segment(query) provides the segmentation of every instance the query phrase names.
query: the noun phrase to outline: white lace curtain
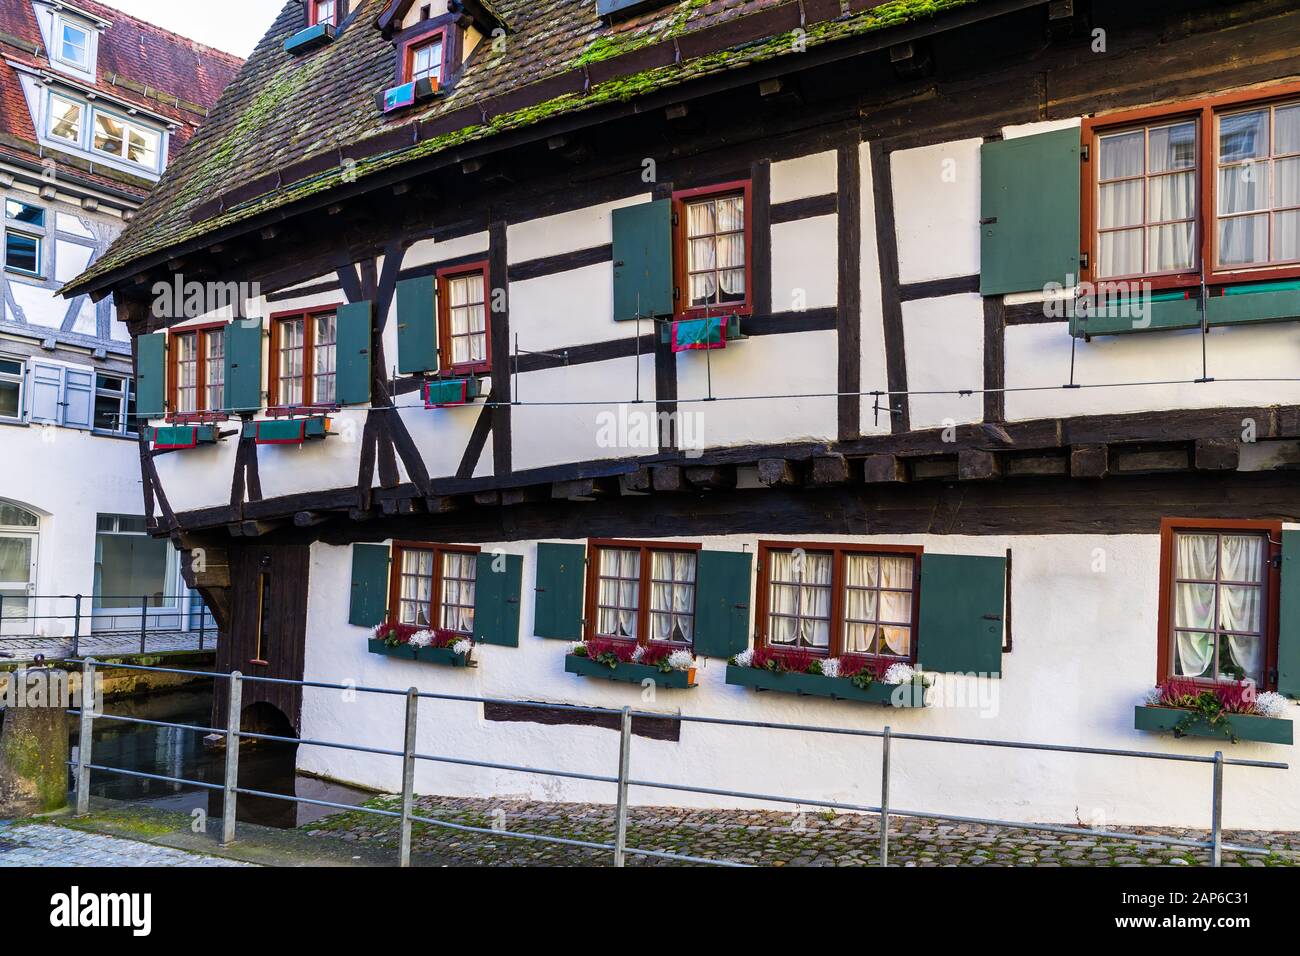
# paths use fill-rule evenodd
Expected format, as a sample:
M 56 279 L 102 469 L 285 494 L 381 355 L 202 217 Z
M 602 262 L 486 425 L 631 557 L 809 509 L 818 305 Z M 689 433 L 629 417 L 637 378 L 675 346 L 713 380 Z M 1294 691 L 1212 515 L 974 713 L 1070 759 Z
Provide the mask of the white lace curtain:
M 1192 677 L 1235 677 L 1229 667 L 1240 667 L 1246 677 L 1262 684 L 1265 651 L 1262 635 L 1262 588 L 1265 554 L 1263 538 L 1253 535 L 1180 534 L 1176 536 L 1176 576 L 1175 611 L 1177 674 Z M 1218 674 L 1214 666 L 1216 635 L 1221 631 L 1247 632 L 1226 635 L 1219 649 Z
M 824 649 L 829 649 L 833 564 L 833 555 L 790 551 L 771 553 L 769 613 L 769 640 L 771 644 Z
M 696 554 L 681 552 L 653 552 L 650 616 L 650 639 L 659 641 L 692 642 L 695 598 Z

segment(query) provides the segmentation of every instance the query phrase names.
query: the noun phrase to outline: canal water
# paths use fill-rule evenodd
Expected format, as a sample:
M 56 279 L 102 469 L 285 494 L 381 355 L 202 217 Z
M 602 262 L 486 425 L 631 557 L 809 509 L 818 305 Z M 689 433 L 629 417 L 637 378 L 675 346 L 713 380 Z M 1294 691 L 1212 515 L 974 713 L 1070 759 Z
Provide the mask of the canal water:
M 92 746 L 94 764 L 221 785 L 224 779 L 225 750 L 205 747 L 201 731 L 96 719 Z M 245 742 L 240 752 L 239 787 L 356 806 L 373 795 L 366 791 L 295 773 L 296 745 L 267 741 Z M 210 816 L 221 815 L 222 795 L 206 788 L 97 771 L 92 772 L 91 795 L 184 812 L 202 809 Z M 108 702 L 104 710 L 110 714 L 203 727 L 211 726 L 212 685 L 200 685 Z M 241 794 L 237 802 L 237 820 L 274 827 L 293 828 L 338 812 L 330 808 Z M 78 719 L 70 715 L 71 747 L 77 747 Z

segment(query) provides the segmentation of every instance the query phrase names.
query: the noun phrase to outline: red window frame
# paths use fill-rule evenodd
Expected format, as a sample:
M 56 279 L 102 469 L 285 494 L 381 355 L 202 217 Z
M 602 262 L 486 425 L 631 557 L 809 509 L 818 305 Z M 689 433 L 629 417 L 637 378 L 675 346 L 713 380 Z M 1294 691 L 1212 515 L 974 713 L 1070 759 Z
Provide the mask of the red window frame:
M 439 362 L 441 370 L 454 374 L 460 374 L 490 371 L 492 355 L 492 291 L 489 279 L 489 261 L 483 260 L 438 269 L 436 273 L 438 298 L 438 337 Z M 482 361 L 474 362 L 453 363 L 449 285 L 451 280 L 480 273 L 483 277 L 485 356 Z
M 404 555 L 409 552 L 428 552 L 432 554 L 432 581 L 429 614 L 429 629 L 441 629 L 443 588 L 443 556 L 448 553 L 476 556 L 481 553 L 481 548 L 476 546 L 449 545 L 407 540 L 393 541 L 388 600 L 388 621 L 396 624 L 400 619 L 402 563 Z M 471 632 L 457 632 L 469 636 Z
M 330 0 L 308 0 L 307 7 L 308 25 L 312 26 L 324 22 L 337 27 L 346 13 L 345 0 L 334 0 L 334 13 L 332 19 L 322 20 L 319 15 L 321 6 Z
M 207 407 L 208 391 L 207 364 L 208 356 L 208 334 L 225 328 L 226 322 L 213 322 L 169 330 L 167 373 L 167 403 L 169 411 L 164 420 L 171 422 L 185 422 L 223 411 Z M 178 411 L 180 349 L 179 340 L 190 335 L 195 335 L 196 387 L 195 410 L 183 412 Z
M 586 597 L 584 609 L 584 633 L 587 639 L 609 640 L 644 645 L 650 642 L 650 619 L 652 559 L 652 552 L 668 552 L 691 553 L 697 555 L 695 609 L 692 615 L 694 621 L 698 613 L 700 594 L 698 587 L 698 556 L 703 546 L 695 542 L 675 542 L 611 539 L 600 538 L 588 540 L 588 557 L 586 575 Z M 637 636 L 635 641 L 624 637 L 598 634 L 600 568 L 599 551 L 606 550 L 638 550 L 640 554 L 637 614 Z M 663 642 L 677 647 L 692 648 L 694 639 L 690 642 Z
M 753 205 L 751 180 L 739 180 L 719 184 L 676 191 L 672 193 L 673 227 L 673 264 L 675 280 L 675 319 L 699 318 L 708 315 L 750 315 L 753 311 L 754 296 L 753 279 Z M 732 195 L 742 195 L 744 202 L 744 267 L 746 292 L 744 302 L 692 307 L 689 303 L 689 276 L 687 250 L 687 220 L 685 209 L 689 202 L 711 198 L 723 198 Z
M 400 78 L 402 82 L 411 82 L 413 77 L 414 55 L 416 50 L 436 41 L 442 43 L 440 76 L 434 88 L 444 85 L 450 67 L 451 37 L 446 25 L 431 29 L 421 30 L 406 39 L 400 41 L 398 52 L 400 68 Z
M 920 582 L 921 560 L 925 549 L 921 546 L 866 544 L 845 544 L 836 542 L 759 540 L 758 548 L 757 598 L 755 608 L 755 644 L 778 651 L 797 650 L 821 658 L 835 658 L 847 653 L 867 659 L 913 664 L 917 661 L 920 638 Z M 843 565 L 845 555 L 909 556 L 913 557 L 911 631 L 908 658 L 858 651 L 846 652 L 843 647 L 845 590 Z M 828 647 L 824 650 L 813 648 L 790 648 L 784 645 L 768 644 L 772 553 L 796 549 L 812 553 L 830 553 L 833 557 L 831 588 L 830 626 Z
M 1081 143 L 1089 159 L 1081 164 L 1082 205 L 1081 226 L 1081 249 L 1087 256 L 1087 266 L 1080 269 L 1080 281 L 1092 283 L 1150 282 L 1153 290 L 1198 289 L 1203 265 L 1207 285 L 1218 288 L 1225 285 L 1300 277 L 1300 261 L 1266 266 L 1251 265 L 1217 268 L 1218 130 L 1217 118 L 1223 114 L 1300 100 L 1300 83 L 1289 83 L 1260 89 L 1240 91 L 1157 107 L 1144 108 L 1084 119 L 1081 128 Z M 1097 278 L 1097 222 L 1099 157 L 1097 143 L 1101 135 L 1181 120 L 1193 120 L 1197 125 L 1197 191 L 1196 244 L 1198 267 L 1188 271 L 1163 274 L 1145 274 L 1117 277 Z
M 1160 686 L 1173 677 L 1173 646 L 1175 638 L 1173 605 L 1174 595 L 1175 532 L 1229 533 L 1234 532 L 1265 534 L 1267 545 L 1262 614 L 1265 646 L 1264 683 L 1259 690 L 1275 690 L 1277 682 L 1281 577 L 1280 563 L 1282 532 L 1282 521 L 1180 518 L 1166 518 L 1161 521 L 1160 538 L 1160 591 L 1158 617 L 1156 683 Z M 1223 681 L 1177 676 L 1179 680 L 1191 681 L 1209 688 L 1222 685 Z
M 267 382 L 268 388 L 268 411 L 291 414 L 294 410 L 338 409 L 338 402 L 317 403 L 313 396 L 314 380 L 311 360 L 313 356 L 315 332 L 313 318 L 332 313 L 336 315 L 343 304 L 339 304 L 275 313 L 270 316 L 270 334 Z M 302 402 L 282 405 L 280 398 L 279 358 L 281 346 L 281 327 L 284 320 L 303 320 L 303 339 Z M 335 370 L 337 390 L 337 327 L 336 323 L 336 346 Z

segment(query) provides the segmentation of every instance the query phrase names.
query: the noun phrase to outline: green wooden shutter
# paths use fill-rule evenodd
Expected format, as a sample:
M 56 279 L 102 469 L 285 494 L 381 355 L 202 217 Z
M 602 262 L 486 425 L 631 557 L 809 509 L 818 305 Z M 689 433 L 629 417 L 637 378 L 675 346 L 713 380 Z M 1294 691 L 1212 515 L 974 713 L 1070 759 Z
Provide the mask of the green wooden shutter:
M 438 328 L 436 298 L 436 277 L 429 276 L 404 280 L 398 283 L 396 289 L 398 357 L 398 371 L 405 374 L 435 371 L 439 368 L 438 347 Z
M 387 545 L 353 544 L 349 622 L 354 625 L 372 627 L 383 622 L 387 615 L 390 556 L 390 549 Z
M 474 638 L 477 642 L 504 646 L 517 647 L 519 642 L 520 599 L 522 580 L 522 556 L 482 552 L 478 555 L 476 576 Z
M 137 414 L 141 420 L 165 416 L 166 376 L 166 333 L 142 334 L 136 338 L 136 394 Z
M 1284 531 L 1282 535 L 1282 555 L 1277 682 L 1278 691 L 1294 698 L 1300 698 L 1300 531 Z
M 634 320 L 639 317 L 664 316 L 673 314 L 672 221 L 672 203 L 666 199 L 649 203 L 615 209 L 612 213 L 614 276 L 614 320 L 619 321 Z
M 1080 130 L 1068 129 L 989 143 L 981 148 L 981 291 L 982 295 L 1041 290 L 1049 281 L 1065 284 L 1067 275 L 1077 275 L 1080 262 Z
M 1006 557 L 928 554 L 922 555 L 920 607 L 917 636 L 919 663 L 927 671 L 973 673 L 1000 677 L 1006 574 Z
M 262 319 L 244 318 L 235 320 L 224 328 L 225 398 L 228 412 L 257 412 L 262 406 Z
M 536 584 L 534 633 L 538 637 L 579 641 L 582 635 L 585 574 L 585 547 L 581 545 L 542 543 L 538 545 Z
M 696 608 L 694 650 L 698 656 L 729 658 L 746 649 L 749 645 L 752 554 L 744 552 L 723 552 L 701 551 L 698 556 L 696 583 Z
M 367 300 L 347 304 L 339 307 L 337 314 L 336 340 L 337 358 L 336 399 L 340 405 L 369 404 L 371 397 L 372 365 L 373 303 Z

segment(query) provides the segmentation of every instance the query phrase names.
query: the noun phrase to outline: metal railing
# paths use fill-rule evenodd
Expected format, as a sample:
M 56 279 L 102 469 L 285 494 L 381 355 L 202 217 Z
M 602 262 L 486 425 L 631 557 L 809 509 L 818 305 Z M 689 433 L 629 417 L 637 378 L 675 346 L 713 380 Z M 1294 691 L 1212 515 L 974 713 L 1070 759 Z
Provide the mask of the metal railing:
M 1221 750 L 1210 756 L 895 732 L 888 726 L 875 730 L 650 712 L 485 697 L 313 681 L 124 664 L 103 664 L 89 657 L 82 662 L 84 686 L 93 686 L 99 667 L 166 673 L 201 675 L 229 681 L 225 729 L 99 713 L 86 707 L 70 711 L 79 717 L 79 747 L 69 764 L 76 769 L 76 815 L 88 813 L 91 772 L 104 772 L 222 792 L 223 798 L 220 842 L 224 846 L 235 842 L 237 798 L 244 795 L 399 819 L 398 865 L 410 866 L 412 825 L 416 823 L 464 832 L 612 852 L 614 866 L 623 867 L 628 855 L 718 866 L 747 867 L 749 863 L 627 845 L 630 787 L 847 811 L 879 816 L 879 864 L 889 866 L 891 817 L 969 824 L 1209 850 L 1211 866 L 1221 866 L 1223 851 L 1269 855 L 1271 847 L 1224 843 L 1222 823 L 1225 766 L 1287 770 L 1287 763 L 1224 757 Z M 904 741 L 1211 765 L 1210 824 L 1205 840 L 1057 824 L 1037 823 L 899 809 L 890 804 L 891 754 L 898 741 Z M 634 778 L 631 772 L 632 719 L 638 718 L 706 725 L 879 739 L 882 747 L 880 804 L 867 805 L 784 794 L 774 794 Z M 615 786 L 614 842 L 602 842 L 468 825 L 414 813 L 415 762 L 423 761 L 609 784 Z M 502 705 L 614 717 L 620 722 L 617 775 L 525 766 L 417 751 L 417 719 L 420 700 Z M 239 787 L 239 742 L 244 739 L 279 742 L 401 758 L 400 810 L 388 810 Z M 339 742 L 242 731 L 241 726 L 243 684 L 253 682 L 406 698 L 402 750 Z M 219 784 L 102 765 L 93 761 L 93 727 L 96 719 L 222 735 L 226 745 L 223 782 Z
M 210 636 L 216 636 L 217 630 L 211 612 L 201 600 L 195 604 L 190 595 L 174 596 L 148 595 L 9 595 L 0 594 L 0 626 L 16 627 L 43 621 L 70 622 L 71 635 L 0 634 L 0 656 L 11 656 L 3 653 L 4 645 L 43 640 L 70 642 L 70 657 L 81 657 L 81 641 L 127 634 L 138 635 L 139 654 L 146 654 L 150 636 L 158 638 L 197 633 L 199 651 L 207 650 Z M 33 613 L 36 603 L 67 602 L 68 613 Z M 94 622 L 119 619 L 139 620 L 124 627 L 97 628 Z M 116 606 L 105 606 L 104 602 L 131 602 Z M 16 602 L 21 602 L 21 612 L 13 613 Z

